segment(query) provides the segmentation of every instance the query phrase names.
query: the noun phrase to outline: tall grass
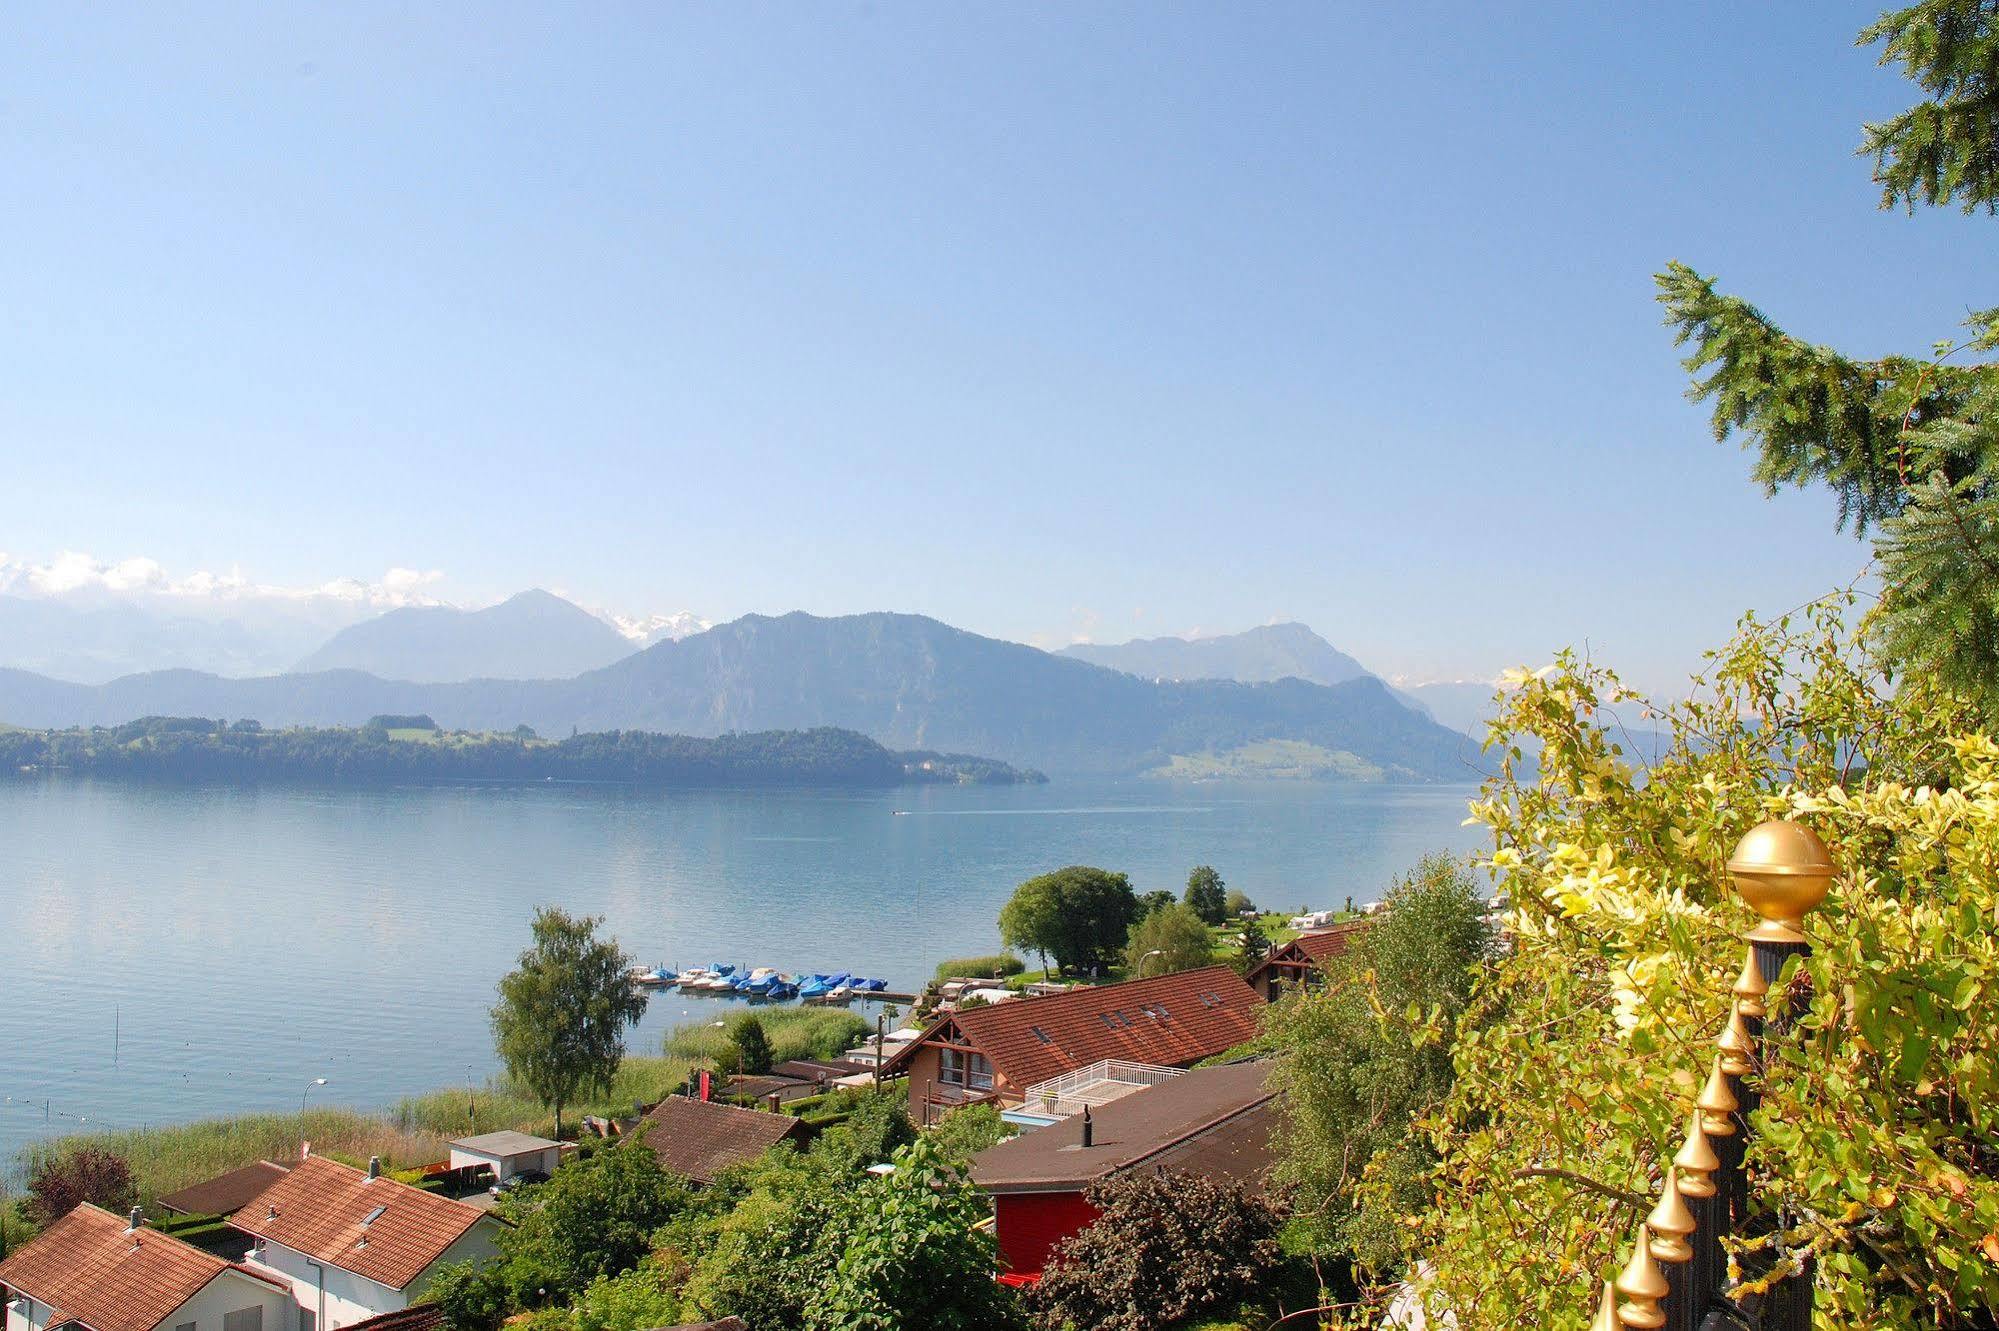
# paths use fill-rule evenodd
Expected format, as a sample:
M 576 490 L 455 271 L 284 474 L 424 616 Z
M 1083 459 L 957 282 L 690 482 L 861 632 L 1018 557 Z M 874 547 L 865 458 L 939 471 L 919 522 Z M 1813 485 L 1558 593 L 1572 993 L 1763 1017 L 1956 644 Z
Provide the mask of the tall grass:
M 408 1168 L 444 1159 L 449 1154 L 444 1137 L 430 1132 L 407 1131 L 379 1117 L 337 1107 L 323 1107 L 300 1113 L 244 1115 L 171 1126 L 137 1128 L 69 1136 L 30 1146 L 22 1154 L 30 1173 L 39 1161 L 86 1143 L 115 1153 L 130 1161 L 143 1203 L 150 1205 L 157 1197 L 261 1159 L 289 1160 L 298 1156 L 303 1142 L 310 1142 L 315 1152 L 358 1163 L 378 1154 L 390 1168 Z
M 130 1161 L 143 1203 L 261 1159 L 292 1160 L 309 1141 L 315 1152 L 360 1165 L 376 1155 L 392 1170 L 417 1168 L 447 1159 L 451 1138 L 506 1129 L 552 1135 L 555 1116 L 529 1092 L 502 1075 L 477 1088 L 444 1089 L 405 1098 L 383 1112 L 367 1112 L 331 1106 L 310 1108 L 303 1113 L 248 1114 L 174 1125 L 72 1135 L 31 1145 L 20 1158 L 29 1174 L 39 1161 L 86 1143 L 115 1152 Z M 682 1087 L 693 1064 L 727 1067 L 734 1051 L 726 1030 L 695 1022 L 669 1033 L 661 1056 L 627 1056 L 608 1090 L 564 1109 L 564 1125 L 573 1126 L 582 1114 L 629 1115 L 636 1103 L 652 1103 Z M 858 1043 L 872 1028 L 850 1011 L 820 1008 L 770 1008 L 758 1012 L 778 1060 L 833 1056 Z
M 724 1067 L 729 1067 L 736 1053 L 731 1034 L 736 1025 L 752 1015 L 760 1022 L 771 1045 L 775 1062 L 804 1058 L 833 1058 L 859 1043 L 873 1029 L 866 1020 L 849 1011 L 821 1007 L 770 1007 L 750 1013 L 738 1013 L 719 1027 L 713 1022 L 682 1025 L 667 1034 L 663 1051 L 670 1057 Z
M 554 1128 L 553 1113 L 520 1088 L 500 1078 L 474 1090 L 448 1089 L 406 1098 L 385 1112 L 371 1113 L 336 1107 L 315 1107 L 301 1113 L 239 1115 L 184 1124 L 72 1135 L 32 1145 L 21 1153 L 26 1172 L 32 1173 L 38 1162 L 86 1143 L 124 1156 L 132 1166 L 142 1203 L 149 1206 L 160 1196 L 261 1159 L 292 1160 L 307 1141 L 316 1153 L 359 1165 L 378 1155 L 391 1170 L 416 1168 L 448 1159 L 450 1139 L 504 1128 L 548 1135 Z M 629 1114 L 635 1102 L 654 1102 L 684 1084 L 689 1062 L 677 1057 L 627 1057 L 607 1094 L 565 1109 L 565 1124 L 572 1127 L 582 1113 Z

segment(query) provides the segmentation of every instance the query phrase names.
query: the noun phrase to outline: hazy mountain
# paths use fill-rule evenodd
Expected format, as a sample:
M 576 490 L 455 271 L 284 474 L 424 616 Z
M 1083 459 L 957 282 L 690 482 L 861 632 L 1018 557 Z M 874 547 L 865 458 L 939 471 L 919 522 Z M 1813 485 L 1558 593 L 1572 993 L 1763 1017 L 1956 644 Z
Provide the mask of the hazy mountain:
M 445 682 L 483 679 L 516 680 L 569 678 L 607 665 L 634 652 L 637 645 L 609 624 L 563 598 L 541 590 L 529 590 L 489 608 L 473 611 L 444 606 L 400 608 L 343 629 L 295 667 L 298 673 L 356 669 L 389 681 Z
M 1283 623 L 1210 638 L 1159 637 L 1116 644 L 1077 643 L 1063 649 L 1061 654 L 1149 679 L 1182 680 L 1211 679 L 1257 682 L 1294 678 L 1331 686 L 1369 674 L 1357 661 L 1335 648 L 1303 623 Z
M 882 613 L 830 618 L 795 613 L 778 618 L 749 616 L 679 641 L 668 641 L 573 679 L 512 682 L 488 678 L 453 684 L 388 681 L 350 670 L 235 681 L 182 672 L 135 676 L 91 689 L 0 671 L 0 720 L 36 727 L 119 723 L 147 715 L 250 717 L 268 724 L 355 725 L 376 714 L 424 712 L 455 729 L 508 729 L 524 721 L 545 735 L 627 728 L 696 735 L 834 726 L 860 731 L 893 748 L 959 750 L 1056 771 L 1136 772 L 1166 765 L 1176 755 L 1219 754 L 1271 739 L 1295 740 L 1354 758 L 1353 771 L 1424 780 L 1470 779 L 1472 748 L 1464 738 L 1403 706 L 1371 675 L 1328 686 L 1292 679 L 1254 684 L 1215 680 L 1157 682 L 965 632 L 924 617 Z
M 191 668 L 221 675 L 260 674 L 282 669 L 297 650 L 233 617 L 216 619 L 154 613 L 125 601 L 82 603 L 39 597 L 0 596 L 0 664 L 67 680 L 96 684 L 141 670 Z
M 1486 725 L 1497 713 L 1499 705 L 1495 700 L 1497 685 L 1486 681 L 1452 681 L 1402 687 L 1397 691 L 1421 707 L 1441 725 L 1483 740 Z

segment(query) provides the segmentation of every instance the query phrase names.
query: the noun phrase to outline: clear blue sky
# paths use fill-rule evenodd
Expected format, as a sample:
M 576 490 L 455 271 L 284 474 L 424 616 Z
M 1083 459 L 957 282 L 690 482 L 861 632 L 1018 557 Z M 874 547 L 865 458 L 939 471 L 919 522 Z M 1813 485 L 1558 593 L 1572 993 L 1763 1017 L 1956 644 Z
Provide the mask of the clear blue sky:
M 1763 5 L 533 5 L 143 7 L 7 6 L 0 27 L 0 550 L 39 558 L 74 549 L 303 584 L 395 566 L 445 570 L 450 594 L 477 600 L 540 584 L 619 610 L 925 612 L 978 631 L 1047 644 L 1302 618 L 1382 672 L 1481 676 L 1583 639 L 1646 683 L 1670 678 L 1750 607 L 1783 608 L 1855 576 L 1866 560 L 1821 494 L 1762 499 L 1745 456 L 1709 441 L 1653 302 L 1650 275 L 1672 257 L 1714 273 L 1804 335 L 1860 351 L 1921 350 L 1992 293 L 1992 222 L 1880 213 L 1856 145 L 1862 121 L 1906 105 L 1911 89 L 1850 43 L 1875 6 L 1822 1 Z

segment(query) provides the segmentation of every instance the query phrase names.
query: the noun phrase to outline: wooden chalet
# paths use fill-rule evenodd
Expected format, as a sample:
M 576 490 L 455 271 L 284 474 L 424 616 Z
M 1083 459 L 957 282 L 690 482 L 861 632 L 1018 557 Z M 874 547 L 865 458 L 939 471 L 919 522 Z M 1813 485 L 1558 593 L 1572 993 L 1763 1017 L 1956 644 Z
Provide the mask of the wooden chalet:
M 1371 921 L 1361 919 L 1342 923 L 1327 929 L 1308 932 L 1273 948 L 1264 960 L 1246 974 L 1245 979 L 1266 1001 L 1276 1001 L 1284 988 L 1320 980 L 1324 964 L 1343 954 Z

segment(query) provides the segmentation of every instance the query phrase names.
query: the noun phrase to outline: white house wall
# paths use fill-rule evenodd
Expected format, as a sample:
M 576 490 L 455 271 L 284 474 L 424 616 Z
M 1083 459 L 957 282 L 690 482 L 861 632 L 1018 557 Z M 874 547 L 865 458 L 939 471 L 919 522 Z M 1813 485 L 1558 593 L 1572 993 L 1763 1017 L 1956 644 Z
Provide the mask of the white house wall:
M 174 1331 L 189 1323 L 194 1323 L 196 1331 L 224 1331 L 225 1315 L 254 1307 L 263 1309 L 262 1331 L 296 1331 L 296 1305 L 283 1293 L 259 1281 L 237 1274 L 225 1272 L 214 1279 L 192 1298 L 158 1324 L 162 1331 Z
M 330 1264 L 317 1264 L 303 1254 L 281 1244 L 267 1241 L 260 1256 L 252 1256 L 252 1263 L 273 1272 L 292 1285 L 297 1306 L 321 1317 L 320 1331 L 332 1331 L 383 1313 L 405 1309 L 411 1301 L 406 1294 Z M 323 1314 L 320 1283 L 322 1270 L 324 1282 Z

